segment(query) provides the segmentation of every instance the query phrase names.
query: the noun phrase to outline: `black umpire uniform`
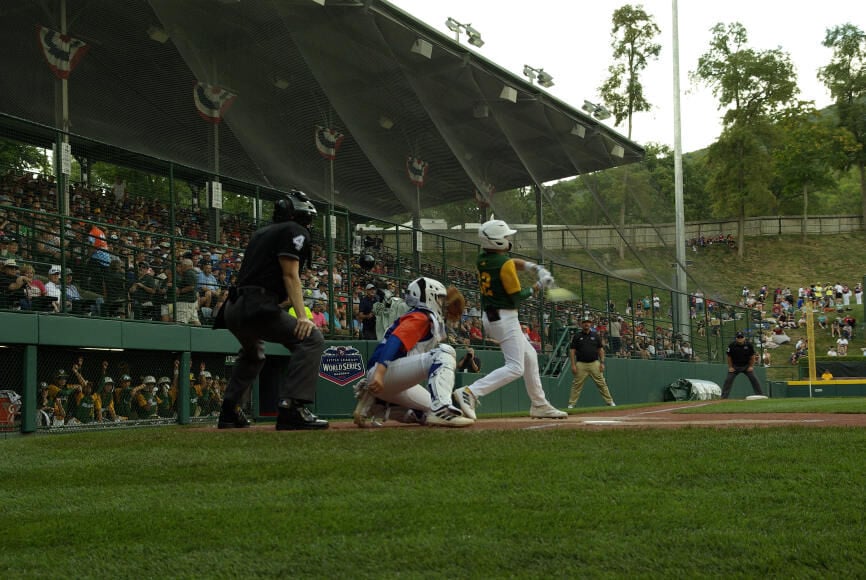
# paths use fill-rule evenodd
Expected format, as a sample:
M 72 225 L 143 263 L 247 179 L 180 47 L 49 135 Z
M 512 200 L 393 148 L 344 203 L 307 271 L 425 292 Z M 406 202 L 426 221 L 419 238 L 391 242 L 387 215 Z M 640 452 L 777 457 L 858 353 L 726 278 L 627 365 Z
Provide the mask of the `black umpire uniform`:
M 756 360 L 756 352 L 751 342 L 746 340 L 744 333 L 738 331 L 734 342 L 730 343 L 727 349 L 727 359 L 729 370 L 722 391 L 721 399 L 727 399 L 730 393 L 734 379 L 738 374 L 743 373 L 747 376 L 751 383 L 755 394 L 764 396 L 759 382 L 753 371 L 753 368 Z
M 318 212 L 303 192 L 293 191 L 275 201 L 273 223 L 259 229 L 252 235 L 234 285 L 229 289 L 229 298 L 217 316 L 214 328 L 227 327 L 240 343 L 241 347 L 226 391 L 218 428 L 236 428 L 250 425 L 238 405 L 260 372 L 265 362 L 264 341 L 282 344 L 293 354 L 278 387 L 278 407 L 277 430 L 320 429 L 329 427 L 327 421 L 320 420 L 307 409 L 306 404 L 314 402 L 320 357 L 324 349 L 324 336 L 305 315 L 300 274 L 310 261 L 311 243 L 308 227 Z M 299 318 L 289 316 L 281 304 L 288 302 L 293 306 Z

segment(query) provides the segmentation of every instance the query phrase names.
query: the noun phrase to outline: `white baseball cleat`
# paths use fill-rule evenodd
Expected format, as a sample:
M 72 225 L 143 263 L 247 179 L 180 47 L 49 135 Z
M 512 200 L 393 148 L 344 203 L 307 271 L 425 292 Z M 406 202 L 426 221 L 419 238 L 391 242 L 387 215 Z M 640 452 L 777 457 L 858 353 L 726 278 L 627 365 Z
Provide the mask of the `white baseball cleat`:
M 468 387 L 463 387 L 454 391 L 452 395 L 455 404 L 460 410 L 464 417 L 474 420 L 477 418 L 475 411 L 475 408 L 480 405 L 478 398 Z
M 546 418 L 553 419 L 564 419 L 569 416 L 567 413 L 558 409 L 557 409 L 548 403 L 543 405 L 532 405 L 530 412 L 530 418 L 542 419 Z
M 430 412 L 426 414 L 426 424 L 449 427 L 466 427 L 472 425 L 475 421 L 464 416 L 456 409 L 450 406 L 446 406 Z

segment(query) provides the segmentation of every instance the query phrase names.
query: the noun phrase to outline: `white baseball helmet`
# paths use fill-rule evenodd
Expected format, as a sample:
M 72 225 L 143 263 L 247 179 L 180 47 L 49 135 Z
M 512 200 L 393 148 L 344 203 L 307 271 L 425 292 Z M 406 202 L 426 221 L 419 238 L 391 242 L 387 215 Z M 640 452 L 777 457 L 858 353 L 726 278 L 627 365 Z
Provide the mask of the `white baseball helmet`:
M 407 294 L 407 302 L 415 302 L 414 306 L 424 306 L 441 318 L 443 315 L 442 311 L 447 293 L 445 286 L 434 279 L 425 277 L 421 277 L 413 281 L 408 285 Z
M 511 250 L 511 242 L 506 238 L 517 233 L 517 231 L 510 228 L 506 222 L 502 220 L 494 219 L 486 222 L 479 227 L 479 237 L 481 241 L 481 246 L 483 249 L 496 250 Z

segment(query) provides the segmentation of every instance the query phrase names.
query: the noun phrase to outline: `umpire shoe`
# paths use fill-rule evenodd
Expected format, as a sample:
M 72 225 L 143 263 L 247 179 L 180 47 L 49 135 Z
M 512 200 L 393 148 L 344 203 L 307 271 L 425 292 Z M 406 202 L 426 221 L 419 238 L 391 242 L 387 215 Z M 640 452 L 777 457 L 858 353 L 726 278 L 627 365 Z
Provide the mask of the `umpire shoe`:
M 317 430 L 327 429 L 329 425 L 328 421 L 320 419 L 307 409 L 305 405 L 298 403 L 293 403 L 288 407 L 280 406 L 276 426 L 276 430 Z
M 234 405 L 229 408 L 224 407 L 220 413 L 217 425 L 218 429 L 225 429 L 246 428 L 250 427 L 250 423 L 241 409 L 236 405 Z

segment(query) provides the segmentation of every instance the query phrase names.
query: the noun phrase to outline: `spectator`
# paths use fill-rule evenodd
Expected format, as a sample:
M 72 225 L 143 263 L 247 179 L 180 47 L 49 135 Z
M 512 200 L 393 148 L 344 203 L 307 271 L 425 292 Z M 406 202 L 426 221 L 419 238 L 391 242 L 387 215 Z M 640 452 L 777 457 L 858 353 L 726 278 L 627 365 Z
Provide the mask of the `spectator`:
M 312 319 L 314 323 L 322 332 L 326 332 L 328 328 L 328 323 L 324 314 L 325 304 L 321 301 L 316 301 L 313 306 L 312 311 Z
M 129 288 L 129 293 L 132 300 L 133 317 L 138 320 L 153 320 L 155 315 L 154 304 L 154 299 L 157 294 L 157 285 L 150 266 L 147 262 L 139 262 L 137 265 L 137 279 Z
M 194 269 L 192 259 L 188 258 L 181 259 L 176 288 L 177 312 L 177 322 L 197 326 L 201 325 L 197 311 L 197 302 L 196 287 L 198 279 L 197 274 Z
M 468 347 L 466 353 L 457 364 L 457 371 L 467 373 L 465 372 L 478 373 L 481 369 L 481 360 L 477 357 L 473 347 Z
M 19 274 L 19 268 L 15 259 L 6 259 L 3 264 L 3 269 L 0 273 L 0 308 L 7 309 L 11 308 L 20 309 L 22 300 L 27 300 L 26 290 L 31 280 L 25 276 Z
M 376 329 L 376 317 L 373 308 L 374 304 L 378 302 L 378 298 L 375 285 L 369 282 L 365 288 L 365 295 L 360 299 L 358 319 L 361 323 L 361 339 L 368 340 L 377 340 Z
M 210 258 L 203 258 L 199 264 L 200 272 L 197 273 L 197 286 L 196 290 L 199 297 L 198 302 L 202 314 L 202 318 L 206 319 L 211 319 L 214 311 L 214 307 L 219 298 L 219 282 L 213 272 L 213 266 Z
M 842 357 L 847 356 L 849 343 L 848 339 L 840 335 L 836 342 L 837 346 L 837 350 L 838 356 Z

